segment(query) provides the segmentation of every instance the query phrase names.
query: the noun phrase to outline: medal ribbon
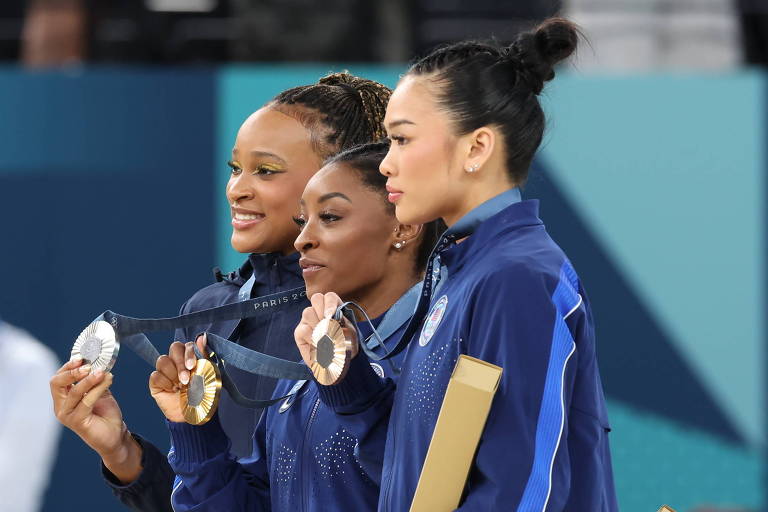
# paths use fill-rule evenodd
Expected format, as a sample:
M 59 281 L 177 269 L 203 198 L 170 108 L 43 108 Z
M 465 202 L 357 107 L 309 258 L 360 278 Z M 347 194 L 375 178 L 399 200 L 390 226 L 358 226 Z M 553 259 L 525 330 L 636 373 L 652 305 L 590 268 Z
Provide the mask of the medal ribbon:
M 144 333 L 149 332 L 171 330 L 220 321 L 258 317 L 306 300 L 305 288 L 300 287 L 265 296 L 203 310 L 175 317 L 152 319 L 133 318 L 110 311 L 105 312 L 96 319 L 108 322 L 113 328 L 120 344 L 128 347 L 153 368 L 160 353 Z M 247 398 L 241 394 L 226 370 L 227 364 L 253 374 L 274 378 L 299 379 L 311 378 L 311 372 L 304 364 L 285 360 L 255 351 L 211 333 L 207 333 L 208 345 L 213 353 L 212 362 L 218 366 L 221 372 L 222 384 L 237 404 L 253 408 L 262 408 L 277 402 L 285 397 L 269 400 L 256 400 Z M 249 292 L 253 285 L 251 278 L 244 285 Z M 195 347 L 196 356 L 201 356 Z

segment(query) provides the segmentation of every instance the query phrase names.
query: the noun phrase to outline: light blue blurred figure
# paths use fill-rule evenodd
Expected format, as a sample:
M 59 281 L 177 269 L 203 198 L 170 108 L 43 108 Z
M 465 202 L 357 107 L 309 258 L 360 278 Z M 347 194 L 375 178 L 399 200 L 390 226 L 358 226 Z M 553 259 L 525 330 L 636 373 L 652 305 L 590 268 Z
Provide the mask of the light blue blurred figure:
M 48 382 L 59 366 L 59 361 L 51 350 L 26 332 L 0 320 L 0 422 L 0 510 L 11 512 L 34 512 L 40 509 L 55 457 L 60 427 L 51 411 Z

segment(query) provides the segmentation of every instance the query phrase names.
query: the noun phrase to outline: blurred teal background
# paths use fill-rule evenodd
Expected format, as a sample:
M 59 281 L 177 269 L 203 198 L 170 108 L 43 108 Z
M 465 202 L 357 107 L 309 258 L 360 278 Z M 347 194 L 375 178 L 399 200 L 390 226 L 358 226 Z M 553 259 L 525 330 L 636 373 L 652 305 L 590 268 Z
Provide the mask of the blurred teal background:
M 656 511 L 663 502 L 681 511 L 765 508 L 766 285 L 766 74 L 752 70 L 722 74 L 676 74 L 627 77 L 561 74 L 543 95 L 550 126 L 524 196 L 542 200 L 542 216 L 553 236 L 571 257 L 590 295 L 596 317 L 600 365 L 610 409 L 615 476 L 621 509 L 630 512 Z M 231 147 L 240 122 L 278 92 L 342 69 L 394 86 L 403 68 L 328 64 L 307 66 L 230 67 L 197 71 L 105 69 L 63 73 L 26 73 L 13 68 L 0 69 L 0 261 L 3 271 L 0 313 L 8 321 L 28 329 L 66 360 L 73 339 L 91 318 L 107 308 L 134 316 L 171 316 L 194 290 L 212 281 L 211 266 L 233 271 L 244 258 L 229 247 L 229 215 L 224 196 Z M 67 510 L 87 502 L 92 510 L 121 509 L 100 481 L 97 458 L 73 435 L 65 431 L 47 495 L 45 511 Z M 115 390 L 130 428 L 167 447 L 164 424 L 145 388 L 150 369 L 131 354 L 124 354 L 115 370 Z M 161 336 L 155 339 L 162 348 L 170 340 Z

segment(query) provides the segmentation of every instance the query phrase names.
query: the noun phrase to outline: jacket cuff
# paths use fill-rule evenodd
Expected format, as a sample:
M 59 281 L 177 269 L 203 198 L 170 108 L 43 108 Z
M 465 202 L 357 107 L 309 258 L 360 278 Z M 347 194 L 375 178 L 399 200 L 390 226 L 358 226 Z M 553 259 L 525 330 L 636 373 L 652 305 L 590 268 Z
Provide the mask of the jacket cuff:
M 320 397 L 323 403 L 333 408 L 344 407 L 356 403 L 368 402 L 386 386 L 386 381 L 378 376 L 373 369 L 365 353 L 361 351 L 350 361 L 350 367 L 345 377 L 335 385 L 327 386 L 316 383 L 318 388 Z
M 173 446 L 173 452 L 169 455 L 175 463 L 199 463 L 213 458 L 223 453 L 228 453 L 231 443 L 219 422 L 218 414 L 216 414 L 206 424 L 197 426 L 184 423 L 167 422 Z
M 142 452 L 140 464 L 142 468 L 138 478 L 129 484 L 123 484 L 100 460 L 101 472 L 108 485 L 117 494 L 140 494 L 155 484 L 158 479 L 156 473 L 163 473 L 165 468 L 167 468 L 166 456 L 158 450 L 158 448 L 138 435 L 133 433 L 129 433 L 137 442 L 141 446 Z

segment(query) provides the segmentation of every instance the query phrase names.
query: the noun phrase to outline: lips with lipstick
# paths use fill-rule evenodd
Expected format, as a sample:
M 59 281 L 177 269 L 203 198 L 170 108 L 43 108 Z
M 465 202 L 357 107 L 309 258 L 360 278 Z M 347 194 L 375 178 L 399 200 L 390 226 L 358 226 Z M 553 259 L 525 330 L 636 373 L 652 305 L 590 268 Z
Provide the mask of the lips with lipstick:
M 399 190 L 388 184 L 387 183 L 386 188 L 388 195 L 388 201 L 392 203 L 396 203 L 404 194 L 401 190 Z
M 311 275 L 325 268 L 325 265 L 317 261 L 306 258 L 300 258 L 299 263 L 300 266 L 304 275 Z
M 231 208 L 232 218 L 232 225 L 234 229 L 246 229 L 261 222 L 265 217 L 264 213 L 238 208 Z

